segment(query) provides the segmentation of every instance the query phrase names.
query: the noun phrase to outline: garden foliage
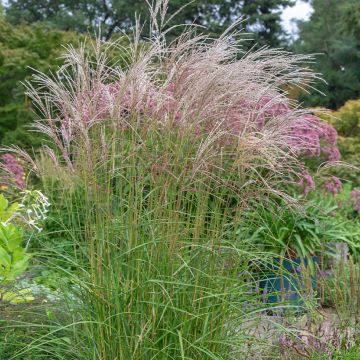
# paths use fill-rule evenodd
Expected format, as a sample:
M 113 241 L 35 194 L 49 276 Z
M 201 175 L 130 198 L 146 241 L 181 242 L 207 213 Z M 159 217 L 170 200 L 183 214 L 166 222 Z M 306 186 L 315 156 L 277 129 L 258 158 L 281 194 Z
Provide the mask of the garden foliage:
M 8 0 L 6 8 L 6 18 L 11 24 L 32 23 L 44 22 L 55 28 L 80 32 L 88 32 L 92 33 L 100 28 L 104 38 L 110 39 L 112 35 L 122 31 L 127 33 L 132 31 L 134 14 L 138 14 L 141 25 L 145 25 L 142 35 L 148 35 L 151 16 L 144 1 L 140 0 L 129 1 L 121 0 L 109 0 L 105 1 L 97 0 L 62 1 L 26 0 Z M 173 16 L 169 21 L 170 26 L 181 24 L 194 24 L 204 26 L 214 35 L 219 35 L 238 18 L 243 17 L 242 26 L 253 33 L 251 37 L 256 39 L 259 47 L 266 45 L 276 47 L 281 44 L 284 31 L 281 26 L 281 9 L 293 5 L 293 0 L 257 0 L 238 2 L 240 1 L 199 0 L 192 2 L 185 0 L 173 0 L 168 2 L 169 12 Z M 168 34 L 168 36 L 180 35 L 181 31 L 180 27 L 173 27 Z M 242 45 L 247 47 L 251 44 L 245 43 Z
M 358 65 L 360 61 L 359 48 L 359 27 L 354 17 L 360 10 L 360 5 L 358 0 L 311 0 L 310 2 L 313 8 L 313 13 L 308 21 L 301 21 L 299 24 L 299 37 L 294 44 L 296 51 L 307 53 L 318 53 L 314 67 L 315 71 L 321 72 L 326 83 L 318 79 L 316 86 L 317 90 L 321 90 L 322 93 L 313 91 L 307 94 L 304 92 L 301 96 L 301 100 L 305 101 L 306 105 L 313 106 L 321 106 L 335 110 L 344 105 L 345 102 L 350 99 L 358 99 L 360 96 L 360 71 Z
M 25 271 L 28 265 L 30 257 L 23 246 L 23 231 L 22 227 L 14 222 L 14 217 L 17 215 L 19 204 L 15 203 L 9 206 L 8 202 L 2 194 L 0 196 L 0 274 L 0 283 L 12 281 L 14 280 Z
M 46 141 L 35 158 L 19 147 L 5 148 L 1 166 L 19 187 L 25 186 L 24 172 L 36 177 L 53 205 L 45 236 L 37 236 L 38 255 L 50 276 L 67 278 L 58 289 L 57 299 L 50 309 L 45 303 L 36 310 L 46 316 L 46 321 L 25 324 L 30 329 L 25 345 L 15 351 L 14 358 L 22 359 L 31 354 L 38 358 L 77 359 L 238 359 L 244 357 L 244 342 L 248 337 L 247 327 L 260 311 L 275 305 L 261 303 L 255 277 L 278 255 L 312 256 L 327 240 L 340 239 L 357 248 L 345 223 L 331 218 L 334 208 L 329 205 L 325 212 L 308 202 L 305 209 L 287 207 L 299 199 L 292 195 L 302 189 L 306 194 L 316 186 L 306 162 L 309 158 L 333 164 L 339 160 L 336 129 L 287 97 L 286 87 L 307 87 L 316 76 L 305 65 L 313 58 L 265 48 L 244 53 L 236 31 L 237 23 L 215 40 L 198 33 L 196 26 L 188 26 L 176 40 L 167 41 L 167 1 L 157 1 L 150 10 L 151 36 L 147 43 L 143 42 L 139 24 L 131 38 L 108 42 L 90 41 L 78 47 L 69 45 L 61 58 L 62 64 L 51 76 L 37 71 L 32 81 L 26 83 L 27 95 L 33 102 L 39 116 L 32 128 Z M 42 227 L 32 221 L 31 214 L 44 221 L 49 203 L 41 192 L 26 192 L 28 223 L 40 232 Z M 340 189 L 341 181 L 331 176 L 324 185 L 334 196 Z M 51 246 L 42 246 L 41 241 L 51 240 Z
M 25 26 L 25 25 L 14 26 L 0 18 L 0 142 L 4 145 L 16 144 L 28 150 L 41 144 L 38 138 L 26 130 L 26 126 L 30 124 L 34 119 L 32 110 L 29 102 L 24 95 L 24 88 L 21 83 L 30 77 L 34 70 L 44 71 L 48 73 L 56 68 L 62 62 L 59 58 L 62 51 L 61 45 L 65 43 L 72 43 L 76 44 L 78 37 L 73 33 L 54 30 L 44 25 Z
M 338 110 L 330 112 L 328 111 L 317 114 L 336 129 L 339 134 L 337 144 L 343 161 L 352 166 L 343 166 L 338 168 L 334 171 L 338 176 L 346 181 L 350 181 L 355 189 L 360 186 L 360 163 L 358 154 L 360 150 L 360 100 L 349 100 L 341 107 Z
M 53 358 L 115 359 L 167 359 L 171 358 L 218 359 L 237 359 L 242 354 L 247 320 L 256 316 L 260 303 L 256 292 L 249 290 L 257 286 L 248 276 L 250 268 L 261 266 L 271 254 L 236 236 L 244 212 L 255 198 L 262 202 L 270 196 L 291 200 L 285 185 L 297 183 L 303 165 L 297 159 L 319 145 L 309 141 L 306 130 L 334 146 L 334 139 L 319 120 L 287 99 L 283 88 L 287 85 L 303 86 L 313 74 L 301 65 L 309 57 L 292 55 L 284 51 L 265 49 L 242 54 L 232 28 L 215 41 L 189 27 L 177 40 L 167 44 L 162 28 L 166 21 L 166 2 L 158 2 L 153 10 L 153 36 L 146 46 L 141 43 L 139 29 L 135 31 L 133 42 L 126 48 L 119 43 L 92 43 L 93 48 L 69 46 L 63 58 L 66 63 L 51 77 L 38 73 L 28 88 L 28 93 L 43 116 L 33 127 L 49 140 L 35 160 L 17 148 L 11 149 L 39 178 L 53 205 L 53 212 L 59 219 L 65 211 L 62 231 L 72 243 L 71 251 L 61 252 L 54 246 L 52 258 L 58 258 L 64 273 L 71 278 L 71 286 L 61 295 L 68 301 L 58 304 L 67 315 L 58 330 L 69 329 L 68 342 L 55 348 L 54 331 L 33 341 L 31 346 L 17 353 L 21 357 L 31 348 L 41 356 L 50 353 Z M 115 64 L 111 58 L 115 48 L 123 53 L 123 63 Z

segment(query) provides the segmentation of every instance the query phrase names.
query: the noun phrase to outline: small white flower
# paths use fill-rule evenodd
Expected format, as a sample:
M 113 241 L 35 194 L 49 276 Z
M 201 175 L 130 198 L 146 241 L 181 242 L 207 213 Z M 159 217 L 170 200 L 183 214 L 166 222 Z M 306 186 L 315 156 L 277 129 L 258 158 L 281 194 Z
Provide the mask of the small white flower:
M 38 190 L 31 191 L 26 189 L 23 193 L 23 198 L 19 208 L 24 209 L 23 211 L 26 215 L 26 220 L 28 225 L 36 229 L 40 232 L 42 229 L 37 223 L 46 219 L 47 218 L 46 213 L 50 212 L 48 209 L 50 205 L 47 197 Z

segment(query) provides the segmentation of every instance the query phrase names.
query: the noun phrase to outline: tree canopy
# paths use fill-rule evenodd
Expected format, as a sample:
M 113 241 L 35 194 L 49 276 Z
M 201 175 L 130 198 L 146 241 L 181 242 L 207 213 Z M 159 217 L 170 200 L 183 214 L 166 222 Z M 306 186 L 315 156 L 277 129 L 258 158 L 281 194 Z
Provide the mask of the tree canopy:
M 55 69 L 62 61 L 58 58 L 63 51 L 62 44 L 75 43 L 79 40 L 75 33 L 50 30 L 47 26 L 39 24 L 32 26 L 19 26 L 15 27 L 8 23 L 0 19 L 0 142 L 4 145 L 8 145 L 14 143 L 22 146 L 28 148 L 36 144 L 35 138 L 28 133 L 24 128 L 32 119 L 32 114 L 29 103 L 24 94 L 24 89 L 21 82 L 26 80 L 34 73 L 34 69 L 47 72 Z
M 322 74 L 327 84 L 320 81 L 316 84 L 317 88 L 327 96 L 325 98 L 322 94 L 313 92 L 309 95 L 304 95 L 303 99 L 308 105 L 317 106 L 322 106 L 334 109 L 338 108 L 344 104 L 348 99 L 355 99 L 360 97 L 360 36 L 360 24 L 359 17 L 353 16 L 360 13 L 360 2 L 357 0 L 309 0 L 314 10 L 309 20 L 304 22 L 299 22 L 299 38 L 295 44 L 295 52 L 314 53 L 319 54 L 314 65 L 315 70 Z
M 68 0 L 9 0 L 6 12 L 7 21 L 14 24 L 41 22 L 47 22 L 58 28 L 65 30 L 74 30 L 80 32 L 92 31 L 100 28 L 106 39 L 110 38 L 113 33 L 119 29 L 125 31 L 130 30 L 134 22 L 134 14 L 139 15 L 142 23 L 146 22 L 149 18 L 148 4 L 143 0 L 135 0 L 131 1 L 125 0 L 80 0 L 76 1 Z M 169 25 L 184 23 L 193 23 L 205 26 L 208 30 L 217 34 L 221 32 L 236 19 L 240 17 L 246 18 L 246 29 L 255 33 L 255 40 L 261 45 L 279 46 L 285 34 L 280 24 L 282 8 L 293 5 L 294 0 L 230 0 L 226 1 L 214 0 L 198 0 L 191 2 L 187 0 L 170 0 L 168 14 L 174 14 L 178 12 L 173 18 Z

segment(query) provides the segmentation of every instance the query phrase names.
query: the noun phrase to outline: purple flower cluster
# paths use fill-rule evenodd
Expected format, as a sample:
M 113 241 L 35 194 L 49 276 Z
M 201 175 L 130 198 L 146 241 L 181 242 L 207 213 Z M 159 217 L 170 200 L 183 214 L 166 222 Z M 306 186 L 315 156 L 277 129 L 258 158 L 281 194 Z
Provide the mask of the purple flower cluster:
M 351 201 L 357 211 L 360 213 L 360 190 L 358 189 L 355 189 L 350 192 L 351 197 Z
M 334 127 L 322 121 L 318 117 L 311 115 L 305 115 L 300 118 L 293 128 L 293 132 L 291 141 L 293 145 L 299 149 L 300 154 L 312 157 L 317 157 L 324 155 L 327 161 L 334 162 L 340 160 L 340 153 L 336 145 L 337 141 L 337 132 Z
M 317 117 L 310 114 L 301 114 L 291 107 L 287 99 L 277 93 L 263 95 L 258 99 L 247 96 L 222 101 L 229 101 L 228 106 L 216 106 L 212 101 L 220 100 L 204 98 L 205 104 L 198 109 L 194 108 L 194 115 L 189 107 L 184 112 L 182 99 L 188 95 L 181 81 L 175 82 L 169 82 L 157 88 L 153 85 L 145 86 L 141 83 L 130 86 L 119 81 L 108 84 L 101 84 L 95 89 L 78 94 L 74 103 L 74 111 L 65 114 L 61 126 L 61 132 L 66 143 L 70 143 L 77 130 L 77 124 L 86 128 L 94 123 L 102 121 L 107 118 L 132 113 L 154 119 L 161 123 L 169 123 L 175 126 L 181 126 L 191 119 L 201 119 L 193 127 L 195 136 L 200 136 L 211 131 L 217 121 L 230 133 L 236 135 L 245 130 L 259 132 L 263 131 L 268 122 L 270 126 L 273 118 L 283 118 L 285 123 L 290 122 L 291 126 L 284 127 L 288 138 L 288 144 L 298 156 L 315 157 L 324 157 L 327 161 L 334 162 L 340 160 L 340 153 L 336 145 L 337 139 L 337 133 L 334 128 Z M 300 176 L 299 184 L 303 189 L 305 195 L 315 189 L 315 181 L 308 171 L 304 170 Z M 341 186 L 340 180 L 333 178 L 325 185 L 326 190 L 333 194 L 337 193 Z M 189 72 L 182 77 L 192 76 Z M 124 121 L 124 130 L 128 125 Z M 230 142 L 231 138 L 224 143 Z
M 334 196 L 341 190 L 342 186 L 341 180 L 338 178 L 334 176 L 332 176 L 325 184 L 325 189 L 329 192 Z
M 296 121 L 292 124 L 289 145 L 296 149 L 299 155 L 310 157 L 318 157 L 323 156 L 328 162 L 337 162 L 340 158 L 340 153 L 337 147 L 337 130 L 332 126 L 324 122 L 319 118 L 313 115 L 308 114 L 295 117 Z M 283 117 L 294 118 L 294 109 L 291 108 L 285 98 L 277 98 L 269 96 L 263 96 L 258 102 L 244 101 L 240 102 L 241 109 L 234 107 L 236 117 L 244 119 L 246 115 L 250 118 L 249 114 L 253 115 L 253 121 L 257 126 L 260 131 L 264 128 L 266 120 L 276 117 Z M 238 120 L 233 114 L 231 124 L 239 126 L 240 119 Z
M 2 167 L 5 171 L 7 175 L 5 177 L 6 183 L 11 182 L 15 183 L 19 188 L 24 189 L 25 187 L 25 172 L 23 167 L 18 161 L 14 155 L 8 153 L 1 156 L 2 163 Z
M 298 118 L 295 124 L 292 128 L 292 132 L 290 140 L 290 144 L 297 151 L 298 155 L 314 158 L 319 157 L 323 157 L 329 162 L 336 162 L 340 160 L 340 153 L 337 147 L 337 132 L 335 128 L 313 115 L 303 115 Z M 315 183 L 313 178 L 307 170 L 303 170 L 300 176 L 299 184 L 305 195 L 315 189 Z M 341 180 L 334 176 L 324 184 L 326 190 L 335 196 L 342 188 Z
M 67 113 L 63 115 L 60 128 L 63 138 L 66 142 L 70 142 L 73 138 L 79 126 L 85 128 L 114 116 L 126 113 L 134 113 L 141 114 L 142 116 L 155 118 L 162 122 L 170 119 L 176 123 L 180 121 L 183 115 L 179 109 L 181 104 L 175 97 L 175 83 L 169 83 L 166 87 L 157 89 L 153 88 L 147 89 L 143 89 L 134 85 L 132 89 L 119 81 L 109 84 L 100 86 L 96 89 L 89 91 L 85 91 L 77 95 L 74 104 L 74 108 Z
M 304 195 L 306 195 L 311 191 L 315 190 L 315 182 L 313 178 L 307 170 L 303 170 L 300 176 L 300 180 L 298 184 L 303 190 Z
M 66 143 L 70 143 L 78 130 L 111 117 L 121 118 L 125 114 L 139 114 L 145 117 L 155 119 L 161 124 L 169 123 L 176 126 L 183 125 L 188 126 L 190 121 L 194 129 L 194 134 L 201 134 L 209 132 L 220 124 L 231 133 L 236 135 L 244 131 L 263 131 L 267 123 L 271 123 L 274 118 L 284 118 L 283 123 L 293 124 L 286 127 L 290 139 L 288 145 L 301 155 L 316 157 L 322 154 L 329 161 L 336 161 L 340 159 L 340 154 L 336 146 L 337 132 L 332 126 L 321 121 L 318 117 L 308 114 L 301 115 L 297 110 L 291 107 L 286 97 L 276 92 L 270 92 L 258 98 L 251 98 L 248 93 L 240 94 L 231 98 L 213 98 L 204 96 L 202 102 L 196 102 L 190 106 L 186 106 L 184 99 L 192 100 L 189 96 L 188 88 L 184 84 L 194 81 L 194 75 L 192 71 L 188 70 L 182 73 L 181 79 L 170 81 L 160 86 L 141 81 L 129 84 L 123 78 L 108 84 L 99 84 L 90 90 L 87 89 L 77 94 L 72 105 L 62 114 L 61 129 L 62 136 Z

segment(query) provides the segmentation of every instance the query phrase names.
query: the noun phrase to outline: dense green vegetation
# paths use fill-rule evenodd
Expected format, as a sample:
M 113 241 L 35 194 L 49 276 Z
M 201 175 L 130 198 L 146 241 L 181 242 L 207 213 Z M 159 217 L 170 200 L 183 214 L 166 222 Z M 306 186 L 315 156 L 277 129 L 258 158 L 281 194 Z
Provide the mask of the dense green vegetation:
M 175 14 L 186 1 L 159 1 L 148 8 L 143 1 L 60 1 L 10 0 L 0 10 L 0 204 L 0 360 L 158 360 L 359 359 L 360 330 L 360 189 L 359 160 L 360 140 L 359 5 L 358 1 L 309 0 L 315 10 L 309 21 L 299 23 L 299 39 L 292 41 L 280 26 L 281 10 L 293 4 L 291 0 L 194 1 Z M 273 48 L 280 46 L 306 53 L 323 52 L 314 58 Z M 253 43 L 236 32 L 242 25 L 253 32 Z M 223 33 L 241 14 L 249 18 Z M 134 12 L 142 16 L 135 28 L 132 22 Z M 325 75 L 326 86 L 310 68 Z M 318 87 L 327 97 L 313 90 Z
M 34 119 L 32 108 L 29 101 L 24 94 L 24 89 L 22 82 L 28 80 L 35 71 L 42 71 L 49 73 L 57 68 L 63 61 L 60 56 L 63 51 L 62 45 L 71 44 L 78 44 L 79 38 L 75 33 L 62 31 L 53 29 L 46 25 L 38 24 L 32 26 L 20 25 L 15 27 L 5 21 L 0 19 L 0 142 L 4 145 L 16 144 L 28 149 L 32 147 L 38 147 L 40 143 L 39 137 L 28 132 L 24 127 L 30 124 Z
M 113 0 L 69 1 L 9 0 L 6 13 L 6 17 L 9 22 L 16 25 L 24 22 L 29 24 L 39 22 L 46 22 L 57 28 L 65 30 L 74 30 L 79 32 L 96 31 L 100 27 L 104 37 L 108 39 L 120 29 L 126 32 L 133 28 L 135 12 L 140 18 L 141 24 L 147 23 L 145 28 L 144 35 L 148 35 L 150 16 L 146 4 L 143 0 L 128 1 L 124 0 Z M 260 46 L 264 45 L 277 46 L 281 43 L 280 37 L 284 34 L 280 24 L 280 18 L 282 7 L 286 7 L 292 4 L 294 0 L 246 0 L 242 2 L 237 1 L 201 0 L 190 2 L 183 0 L 171 0 L 169 4 L 168 13 L 175 15 L 170 22 L 169 26 L 177 24 L 192 23 L 206 27 L 209 32 L 219 35 L 237 18 L 241 16 L 247 19 L 245 23 L 247 29 L 255 33 L 255 37 Z M 178 34 L 181 30 L 174 28 L 171 34 Z M 182 7 L 183 11 L 178 12 Z
M 327 108 L 336 109 L 342 106 L 347 100 L 360 98 L 360 67 L 359 69 L 360 58 L 359 23 L 355 20 L 356 16 L 360 11 L 360 3 L 356 0 L 311 0 L 310 2 L 314 10 L 309 21 L 299 23 L 300 29 L 299 38 L 294 45 L 295 51 L 303 53 L 315 53 L 319 54 L 313 68 L 321 74 L 326 82 L 318 81 L 315 87 L 327 96 L 314 92 L 302 95 L 301 99 L 305 101 L 308 106 L 322 106 Z

